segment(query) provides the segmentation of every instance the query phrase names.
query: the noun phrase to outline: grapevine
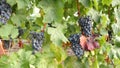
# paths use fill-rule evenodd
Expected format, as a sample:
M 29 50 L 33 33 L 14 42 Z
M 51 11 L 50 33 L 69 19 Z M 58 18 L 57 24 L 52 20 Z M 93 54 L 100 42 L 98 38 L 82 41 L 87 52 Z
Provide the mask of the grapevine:
M 120 0 L 0 0 L 0 68 L 120 68 L 120 26 Z
M 89 37 L 91 35 L 92 25 L 92 21 L 90 17 L 91 16 L 87 16 L 85 17 L 81 17 L 78 22 L 81 27 L 82 34 Z
M 42 47 L 42 45 L 44 38 L 44 32 L 38 32 L 40 33 L 35 32 L 31 32 L 32 38 L 32 42 L 33 54 L 37 51 L 40 51 Z
M 6 4 L 6 0 L 1 0 L 0 3 L 0 22 L 4 24 L 6 24 L 11 15 L 12 11 L 11 7 L 7 2 Z
M 71 46 L 70 46 L 73 51 L 78 58 L 81 58 L 83 56 L 84 52 L 84 51 L 79 43 L 79 39 L 80 35 L 78 34 L 74 34 L 72 35 L 67 39 L 71 42 Z

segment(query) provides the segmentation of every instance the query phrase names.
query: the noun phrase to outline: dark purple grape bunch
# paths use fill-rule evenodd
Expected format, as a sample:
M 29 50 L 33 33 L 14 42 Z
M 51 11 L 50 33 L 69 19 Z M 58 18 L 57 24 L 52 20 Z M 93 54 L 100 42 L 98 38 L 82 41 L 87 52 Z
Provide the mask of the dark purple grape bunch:
M 78 22 L 80 27 L 81 27 L 82 34 L 88 37 L 91 36 L 92 31 L 91 33 L 92 29 L 92 20 L 90 16 L 85 16 L 87 17 L 81 17 Z
M 0 23 L 5 24 L 6 24 L 10 17 L 12 13 L 12 11 L 11 6 L 5 1 L 7 0 L 1 0 L 0 3 Z
M 80 39 L 79 41 L 80 35 L 78 34 L 72 34 L 74 35 L 69 35 L 71 36 L 67 39 L 70 41 L 71 45 L 72 46 L 70 46 L 75 55 L 79 58 L 81 58 L 83 56 L 84 52 L 84 51 L 79 43 L 80 43 Z
M 35 52 L 40 51 L 42 47 L 42 44 L 44 40 L 44 32 L 37 32 L 39 33 L 35 32 L 31 32 L 32 38 L 31 37 L 32 42 L 33 54 L 35 54 Z
M 19 39 L 24 33 L 25 31 L 26 30 L 21 27 L 18 27 L 18 34 L 19 32 L 18 37 Z
M 4 49 L 9 49 L 11 46 L 11 41 L 9 40 L 3 40 L 3 45 Z

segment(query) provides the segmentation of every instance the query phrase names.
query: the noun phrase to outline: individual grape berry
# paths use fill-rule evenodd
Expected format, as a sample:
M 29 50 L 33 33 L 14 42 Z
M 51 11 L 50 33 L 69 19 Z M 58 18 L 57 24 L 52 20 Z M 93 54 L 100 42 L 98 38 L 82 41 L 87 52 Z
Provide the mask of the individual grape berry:
M 4 24 L 6 24 L 7 21 L 10 17 L 12 12 L 11 6 L 7 3 L 6 4 L 6 0 L 1 0 L 0 3 L 0 22 Z
M 70 41 L 71 45 L 72 46 L 70 46 L 72 50 L 78 58 L 81 58 L 83 56 L 84 52 L 84 51 L 79 43 L 80 43 L 80 38 L 79 40 L 80 36 L 79 34 L 72 34 L 74 35 L 69 35 L 71 36 L 67 39 Z
M 33 53 L 33 55 L 35 51 L 39 51 L 42 47 L 42 44 L 44 40 L 44 32 L 36 33 L 38 32 L 31 32 L 32 36 L 32 43 Z
M 88 37 L 91 36 L 92 25 L 92 21 L 90 17 L 91 16 L 87 16 L 85 17 L 81 17 L 78 22 L 81 27 L 82 34 Z

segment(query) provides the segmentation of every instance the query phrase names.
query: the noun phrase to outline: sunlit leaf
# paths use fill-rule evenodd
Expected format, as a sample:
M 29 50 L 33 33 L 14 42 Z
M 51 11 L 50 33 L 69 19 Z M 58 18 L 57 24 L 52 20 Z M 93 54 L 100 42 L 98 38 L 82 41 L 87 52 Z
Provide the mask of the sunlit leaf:
M 63 1 L 56 0 L 58 1 L 47 0 L 44 0 L 40 1 L 40 2 L 38 6 L 42 8 L 43 8 L 44 12 L 45 12 L 45 16 L 44 17 L 43 22 L 48 23 L 53 22 L 51 21 L 61 22 L 63 14 L 63 10 L 64 12 L 63 7 L 64 1 L 62 0 Z M 49 4 L 49 8 L 48 6 Z M 51 16 L 52 16 L 52 17 L 51 18 Z

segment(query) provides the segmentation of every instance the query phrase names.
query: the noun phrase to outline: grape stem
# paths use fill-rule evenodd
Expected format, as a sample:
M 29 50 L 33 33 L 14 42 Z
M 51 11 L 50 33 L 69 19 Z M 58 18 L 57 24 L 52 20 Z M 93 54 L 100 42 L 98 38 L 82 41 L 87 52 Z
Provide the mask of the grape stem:
M 76 1 L 78 13 L 78 17 L 80 17 L 80 8 L 79 1 L 77 0 Z
M 45 22 L 43 29 L 42 28 L 41 33 L 42 31 L 43 33 L 46 28 L 46 24 Z

